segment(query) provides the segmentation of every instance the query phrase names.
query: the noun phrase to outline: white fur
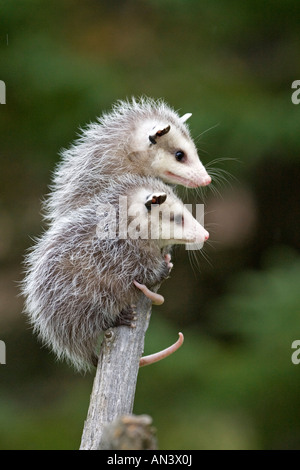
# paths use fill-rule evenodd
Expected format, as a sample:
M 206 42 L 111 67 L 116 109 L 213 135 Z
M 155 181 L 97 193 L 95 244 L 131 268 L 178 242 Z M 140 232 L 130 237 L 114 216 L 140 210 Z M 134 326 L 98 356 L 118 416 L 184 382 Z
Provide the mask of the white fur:
M 85 204 L 93 196 L 103 190 L 111 177 L 127 173 L 158 177 L 168 183 L 194 187 L 208 184 L 210 179 L 198 156 L 197 151 L 185 122 L 190 117 L 188 113 L 181 117 L 163 101 L 144 98 L 137 100 L 133 98 L 131 101 L 119 101 L 109 113 L 105 114 L 94 123 L 90 124 L 81 134 L 78 140 L 72 146 L 61 153 L 62 158 L 55 171 L 51 191 L 45 205 L 46 216 L 49 221 L 54 220 Z M 149 137 L 154 131 L 170 126 L 170 131 L 164 135 L 158 138 L 155 145 L 151 144 Z M 178 150 L 183 150 L 187 155 L 186 163 L 176 161 L 174 153 Z
M 132 282 L 136 280 L 150 287 L 160 282 L 168 274 L 167 264 L 164 258 L 164 246 L 176 243 L 187 243 L 187 241 L 204 240 L 207 233 L 203 228 L 191 215 L 186 213 L 183 204 L 176 196 L 171 188 L 158 179 L 128 174 L 116 178 L 108 183 L 105 191 L 91 199 L 87 205 L 73 211 L 55 221 L 38 241 L 26 258 L 26 276 L 23 283 L 23 293 L 26 298 L 25 310 L 31 323 L 42 342 L 52 348 L 58 358 L 65 358 L 79 370 L 85 370 L 89 368 L 101 332 L 114 324 L 122 309 L 136 302 L 140 292 Z M 166 218 L 162 217 L 158 231 L 160 239 L 112 239 L 100 240 L 97 234 L 97 227 L 105 224 L 106 211 L 97 209 L 104 203 L 109 204 L 116 208 L 117 213 L 120 196 L 128 196 L 128 206 L 136 203 L 144 221 L 148 226 L 154 212 L 166 205 L 175 216 L 185 215 L 185 228 L 182 239 L 173 238 L 175 221 L 171 223 L 171 238 L 162 240 L 165 230 Z M 167 194 L 166 201 L 158 207 L 146 208 L 145 204 L 149 195 L 154 194 Z M 132 219 L 129 215 L 128 222 Z

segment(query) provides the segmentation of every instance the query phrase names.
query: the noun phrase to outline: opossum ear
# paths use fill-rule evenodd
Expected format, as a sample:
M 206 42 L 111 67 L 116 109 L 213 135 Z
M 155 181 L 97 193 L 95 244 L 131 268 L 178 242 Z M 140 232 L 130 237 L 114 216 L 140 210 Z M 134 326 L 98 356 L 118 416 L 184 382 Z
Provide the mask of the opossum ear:
M 155 134 L 149 135 L 149 139 L 152 144 L 156 144 L 157 143 L 156 139 L 166 134 L 170 131 L 170 125 L 165 128 L 159 130 L 154 133 Z
M 187 121 L 192 115 L 192 113 L 188 113 L 184 114 L 181 118 L 180 116 L 180 121 L 183 123 Z
M 166 193 L 153 193 L 148 196 L 146 200 L 145 205 L 148 211 L 150 211 L 153 204 L 154 205 L 161 205 L 166 200 L 167 196 L 167 194 Z

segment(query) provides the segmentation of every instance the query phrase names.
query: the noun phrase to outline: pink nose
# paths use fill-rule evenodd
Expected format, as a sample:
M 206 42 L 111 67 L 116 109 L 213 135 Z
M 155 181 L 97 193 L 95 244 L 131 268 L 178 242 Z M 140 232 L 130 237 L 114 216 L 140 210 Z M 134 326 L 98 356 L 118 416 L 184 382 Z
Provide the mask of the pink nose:
M 207 231 L 204 239 L 205 241 L 209 239 L 209 234 Z
M 210 176 L 208 175 L 204 177 L 202 181 L 201 186 L 206 186 L 210 184 L 212 180 Z

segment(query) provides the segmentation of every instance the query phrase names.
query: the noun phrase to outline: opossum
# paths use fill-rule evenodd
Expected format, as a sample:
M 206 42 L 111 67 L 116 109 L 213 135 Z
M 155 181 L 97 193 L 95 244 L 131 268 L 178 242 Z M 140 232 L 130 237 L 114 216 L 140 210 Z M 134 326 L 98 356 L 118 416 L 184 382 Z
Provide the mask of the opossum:
M 130 101 L 121 101 L 117 102 L 110 113 L 105 114 L 94 123 L 88 125 L 79 138 L 70 148 L 62 151 L 61 160 L 54 173 L 51 191 L 44 202 L 44 211 L 46 218 L 50 221 L 54 220 L 87 203 L 90 198 L 104 189 L 110 178 L 127 173 L 157 177 L 168 183 L 190 187 L 206 186 L 211 182 L 211 178 L 207 173 L 197 154 L 197 150 L 185 122 L 192 115 L 188 113 L 181 117 L 163 101 L 146 98 L 134 99 Z
M 171 265 L 169 257 L 165 253 L 165 247 L 174 244 L 202 244 L 209 236 L 208 232 L 200 225 L 175 194 L 172 188 L 156 178 L 125 174 L 113 179 L 102 193 L 93 197 L 88 204 L 69 213 L 51 225 L 38 241 L 26 258 L 26 274 L 23 284 L 23 293 L 26 298 L 25 311 L 35 331 L 43 342 L 52 348 L 58 357 L 67 359 L 78 370 L 88 370 L 95 361 L 96 348 L 100 333 L 108 328 L 122 324 L 131 325 L 135 314 L 132 306 L 136 303 L 141 290 L 152 298 L 151 288 L 168 277 Z M 154 300 L 161 299 L 154 296 Z

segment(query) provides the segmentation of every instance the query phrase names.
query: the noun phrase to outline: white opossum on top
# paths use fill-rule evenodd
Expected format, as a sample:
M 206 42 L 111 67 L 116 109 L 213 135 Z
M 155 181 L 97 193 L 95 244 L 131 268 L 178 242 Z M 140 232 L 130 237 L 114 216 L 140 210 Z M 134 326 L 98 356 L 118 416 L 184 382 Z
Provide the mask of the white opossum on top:
M 35 330 L 43 342 L 52 348 L 59 358 L 66 358 L 79 370 L 88 369 L 94 361 L 96 346 L 101 332 L 114 325 L 131 324 L 133 314 L 132 305 L 136 303 L 141 289 L 154 287 L 169 275 L 170 265 L 169 260 L 164 253 L 164 249 L 167 245 L 197 243 L 202 244 L 208 237 L 208 232 L 197 221 L 177 197 L 171 187 L 155 178 L 127 174 L 114 179 L 101 194 L 93 197 L 89 203 L 61 218 L 50 226 L 28 255 L 26 261 L 26 276 L 23 282 L 23 293 L 26 298 L 25 310 Z M 126 200 L 126 211 L 123 205 Z
M 197 154 L 197 150 L 185 122 L 191 116 L 190 112 L 181 117 L 163 101 L 144 98 L 136 101 L 133 97 L 132 101 L 121 101 L 117 102 L 110 113 L 105 114 L 95 123 L 90 124 L 82 133 L 80 138 L 68 149 L 64 150 L 61 155 L 61 160 L 55 171 L 50 193 L 44 207 L 46 216 L 49 221 L 54 220 L 85 204 L 93 196 L 103 190 L 110 178 L 127 173 L 157 177 L 168 183 L 182 185 L 188 187 L 206 186 L 211 182 L 211 178 L 207 173 Z

